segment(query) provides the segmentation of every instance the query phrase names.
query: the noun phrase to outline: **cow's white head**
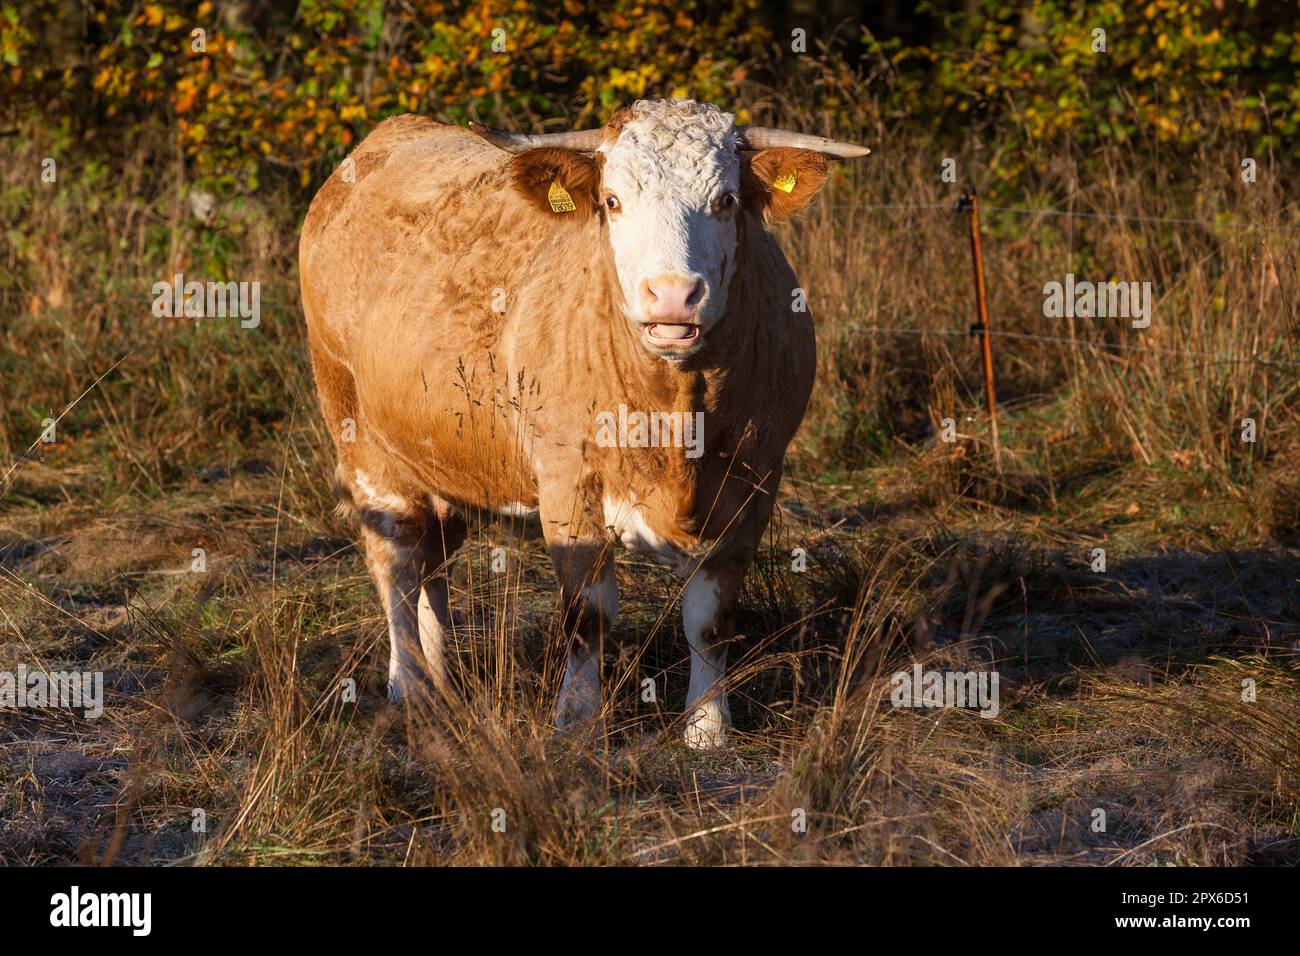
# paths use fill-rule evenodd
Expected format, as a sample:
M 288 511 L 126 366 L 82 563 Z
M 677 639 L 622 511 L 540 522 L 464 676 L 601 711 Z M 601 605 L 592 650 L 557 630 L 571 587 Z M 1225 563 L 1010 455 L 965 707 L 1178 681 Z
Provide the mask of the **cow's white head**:
M 623 294 L 625 315 L 638 329 L 647 348 L 669 357 L 694 351 L 723 312 L 736 261 L 737 217 L 740 213 L 741 165 L 733 116 L 708 104 L 642 101 L 615 119 L 607 129 L 616 134 L 602 144 L 596 155 L 603 160 L 600 202 L 606 219 L 615 268 Z
M 803 208 L 823 184 L 830 169 L 824 154 L 845 157 L 867 154 L 866 148 L 775 130 L 736 127 L 732 114 L 690 100 L 642 101 L 616 112 L 604 129 L 545 136 L 522 136 L 476 126 L 475 131 L 515 154 L 509 168 L 515 187 L 548 216 L 571 217 L 599 216 L 606 233 L 626 317 L 645 348 L 664 359 L 681 361 L 703 348 L 708 333 L 726 311 L 728 289 L 737 267 L 740 217 L 748 212 L 767 220 L 784 218 Z

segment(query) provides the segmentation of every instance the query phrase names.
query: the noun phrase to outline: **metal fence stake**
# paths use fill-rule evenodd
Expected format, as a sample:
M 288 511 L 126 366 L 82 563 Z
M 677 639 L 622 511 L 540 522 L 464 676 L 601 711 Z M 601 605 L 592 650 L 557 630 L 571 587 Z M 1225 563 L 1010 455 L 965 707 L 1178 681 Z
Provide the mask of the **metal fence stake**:
M 995 466 L 1000 475 L 1003 469 L 997 418 L 995 383 L 992 356 L 992 347 L 987 308 L 985 278 L 979 224 L 978 199 L 973 189 L 968 188 L 964 191 L 957 208 L 968 213 L 970 238 L 974 275 L 976 307 L 976 321 L 969 333 L 979 339 L 981 365 Z

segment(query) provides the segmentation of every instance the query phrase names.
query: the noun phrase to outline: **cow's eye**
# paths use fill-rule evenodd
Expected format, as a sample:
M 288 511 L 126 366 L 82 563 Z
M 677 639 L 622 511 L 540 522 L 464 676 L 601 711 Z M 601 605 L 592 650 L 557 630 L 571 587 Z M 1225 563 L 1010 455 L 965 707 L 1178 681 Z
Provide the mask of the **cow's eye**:
M 728 192 L 719 197 L 718 202 L 718 208 L 721 210 L 732 210 L 738 205 L 738 196 L 733 192 Z
M 620 207 L 620 203 L 617 197 L 612 195 L 610 195 L 605 198 L 605 206 L 611 211 L 617 211 Z

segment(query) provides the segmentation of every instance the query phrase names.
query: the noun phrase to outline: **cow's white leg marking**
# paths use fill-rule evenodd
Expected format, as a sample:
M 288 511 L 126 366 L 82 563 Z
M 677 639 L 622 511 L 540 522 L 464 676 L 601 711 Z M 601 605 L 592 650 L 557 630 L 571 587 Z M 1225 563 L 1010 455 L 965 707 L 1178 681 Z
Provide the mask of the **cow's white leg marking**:
M 378 591 L 387 618 L 390 641 L 390 655 L 388 673 L 388 697 L 395 702 L 408 697 L 420 683 L 424 669 L 418 608 L 423 561 L 424 512 L 418 504 L 400 496 L 377 491 L 370 479 L 360 468 L 354 472 L 355 495 L 362 524 L 367 564 Z
M 557 702 L 556 715 L 556 727 L 563 731 L 590 720 L 598 714 L 600 706 L 600 653 L 599 632 L 611 628 L 617 616 L 618 604 L 617 586 L 612 567 L 608 565 L 597 583 L 580 588 L 578 606 L 586 609 L 582 616 L 599 614 L 599 623 L 587 640 L 575 639 L 571 641 L 563 682 Z
M 687 722 L 685 737 L 687 745 L 697 749 L 715 749 L 725 745 L 731 721 L 727 696 L 722 687 L 726 672 L 727 645 L 711 641 L 713 628 L 717 625 L 721 606 L 717 585 L 705 570 L 697 570 L 685 587 L 682 600 L 684 630 L 691 653 L 691 667 L 686 706 Z
M 646 555 L 663 564 L 672 565 L 679 574 L 685 574 L 689 569 L 690 556 L 659 536 L 648 524 L 644 516 L 644 508 L 636 503 L 636 497 L 634 493 L 629 500 L 608 496 L 603 498 L 603 513 L 605 526 L 610 529 L 626 550 Z
M 447 581 L 440 577 L 427 581 L 421 590 L 418 603 L 418 629 L 420 645 L 435 684 L 444 686 L 446 673 L 445 660 L 445 642 L 451 628 Z
M 403 516 L 416 508 L 415 504 L 402 496 L 380 492 L 373 486 L 368 475 L 362 469 L 358 468 L 354 471 L 354 481 L 361 503 L 370 508 L 390 512 L 397 516 Z
M 464 541 L 467 531 L 464 519 L 445 502 L 434 498 L 432 511 L 428 514 L 424 541 L 423 582 L 418 603 L 419 639 L 430 674 L 436 687 L 448 692 L 445 644 L 452 631 L 452 617 L 449 601 L 449 564 L 454 554 Z
M 419 637 L 418 600 L 421 559 L 418 542 L 402 543 L 367 527 L 364 532 L 367 561 L 387 617 L 390 642 L 390 655 L 388 673 L 388 695 L 390 700 L 399 701 L 410 695 L 418 683 L 423 663 Z

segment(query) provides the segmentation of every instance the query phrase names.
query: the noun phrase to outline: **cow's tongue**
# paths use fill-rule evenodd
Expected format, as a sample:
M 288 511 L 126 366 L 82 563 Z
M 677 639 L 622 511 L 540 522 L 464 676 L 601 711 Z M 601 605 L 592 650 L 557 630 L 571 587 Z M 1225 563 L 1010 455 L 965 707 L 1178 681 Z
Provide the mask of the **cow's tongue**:
M 665 339 L 683 339 L 689 336 L 694 326 L 687 324 L 654 324 L 651 330 L 653 335 L 658 338 Z

